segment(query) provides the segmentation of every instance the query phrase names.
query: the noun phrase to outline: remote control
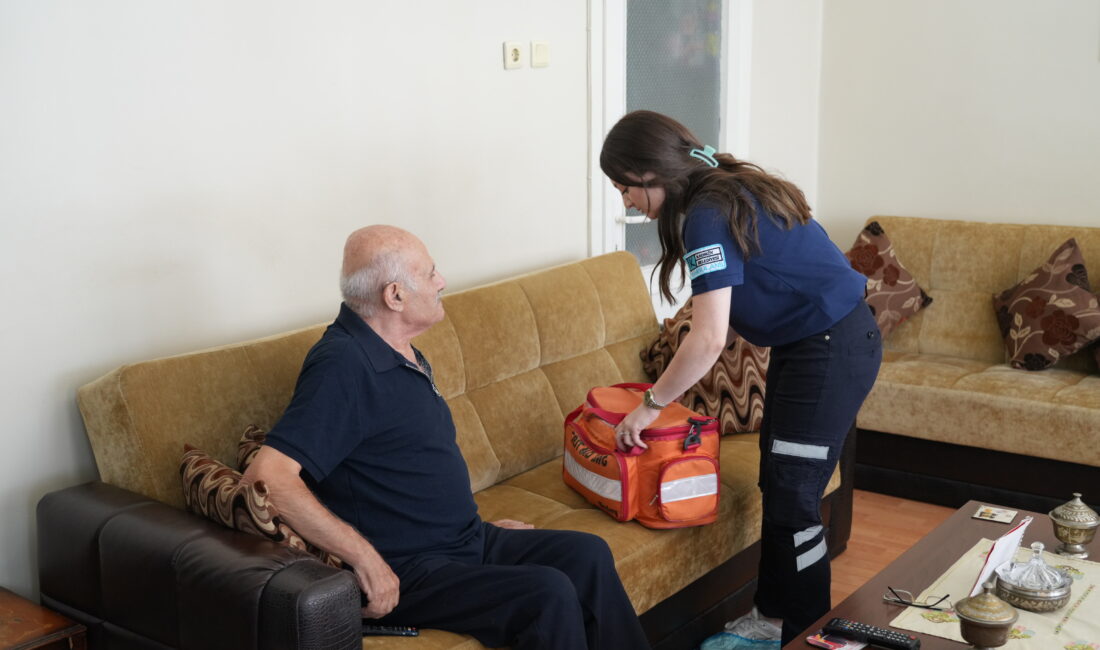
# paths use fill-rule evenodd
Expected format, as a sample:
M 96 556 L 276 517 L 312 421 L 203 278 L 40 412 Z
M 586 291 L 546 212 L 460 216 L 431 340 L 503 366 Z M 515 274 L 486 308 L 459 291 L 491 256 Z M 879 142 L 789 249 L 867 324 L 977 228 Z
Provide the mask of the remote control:
M 833 634 L 854 640 L 868 643 L 872 645 L 893 650 L 918 650 L 921 644 L 918 638 L 889 629 L 840 618 L 833 618 L 822 629 L 827 634 Z
M 402 636 L 411 637 L 418 636 L 419 632 L 416 627 L 406 626 L 394 626 L 372 625 L 363 622 L 362 629 L 363 636 Z

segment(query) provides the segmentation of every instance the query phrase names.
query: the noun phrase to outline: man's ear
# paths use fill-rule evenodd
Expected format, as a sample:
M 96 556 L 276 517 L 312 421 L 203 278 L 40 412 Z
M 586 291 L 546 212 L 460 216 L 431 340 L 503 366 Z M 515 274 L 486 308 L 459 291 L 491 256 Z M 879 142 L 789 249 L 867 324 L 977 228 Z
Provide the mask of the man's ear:
M 393 311 L 400 312 L 404 310 L 403 295 L 401 284 L 397 282 L 391 282 L 384 287 L 383 292 L 383 301 L 386 306 Z

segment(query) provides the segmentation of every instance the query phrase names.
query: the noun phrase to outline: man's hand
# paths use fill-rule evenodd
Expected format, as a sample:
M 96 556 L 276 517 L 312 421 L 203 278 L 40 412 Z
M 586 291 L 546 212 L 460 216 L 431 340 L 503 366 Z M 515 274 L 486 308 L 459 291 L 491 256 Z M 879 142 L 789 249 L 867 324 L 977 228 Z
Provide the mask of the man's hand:
M 259 451 L 242 478 L 242 482 L 264 481 L 268 489 L 269 498 L 287 522 L 305 539 L 324 550 L 336 555 L 352 566 L 358 583 L 368 600 L 368 605 L 362 608 L 363 617 L 378 618 L 392 611 L 399 601 L 399 579 L 374 547 L 355 529 L 331 513 L 319 502 L 300 477 L 301 467 L 297 461 L 270 447 L 264 446 Z
M 362 608 L 362 617 L 376 619 L 384 616 L 392 611 L 398 603 L 400 583 L 399 579 L 382 557 L 371 549 L 371 553 L 361 563 L 353 565 L 355 574 L 360 586 L 368 601 L 368 605 Z
M 491 524 L 502 528 L 511 529 L 533 529 L 534 525 L 510 519 L 502 519 L 496 521 L 490 522 Z

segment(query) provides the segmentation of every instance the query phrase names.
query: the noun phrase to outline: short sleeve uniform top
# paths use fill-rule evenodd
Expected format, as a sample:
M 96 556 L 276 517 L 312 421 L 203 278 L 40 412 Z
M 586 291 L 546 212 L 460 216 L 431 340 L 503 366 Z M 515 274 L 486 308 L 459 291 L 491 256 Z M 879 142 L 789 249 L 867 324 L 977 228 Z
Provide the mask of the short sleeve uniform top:
M 850 313 L 863 300 L 866 278 L 856 271 L 815 220 L 788 229 L 773 218 L 753 199 L 757 212 L 760 250 L 745 258 L 732 236 L 727 213 L 713 204 L 702 203 L 690 208 L 684 222 L 685 263 L 694 295 L 727 287 L 731 288 L 730 326 L 750 343 L 761 346 L 778 346 L 797 341 L 827 329 Z
M 456 442 L 456 430 L 447 404 L 436 388 L 427 360 L 416 350 L 418 364 L 411 363 L 389 345 L 344 304 L 337 318 L 307 355 L 289 406 L 267 436 L 266 443 L 301 464 L 304 477 L 320 501 L 337 516 L 359 530 L 388 561 L 428 552 L 442 552 L 465 545 L 480 532 L 481 522 L 472 495 L 467 467 Z

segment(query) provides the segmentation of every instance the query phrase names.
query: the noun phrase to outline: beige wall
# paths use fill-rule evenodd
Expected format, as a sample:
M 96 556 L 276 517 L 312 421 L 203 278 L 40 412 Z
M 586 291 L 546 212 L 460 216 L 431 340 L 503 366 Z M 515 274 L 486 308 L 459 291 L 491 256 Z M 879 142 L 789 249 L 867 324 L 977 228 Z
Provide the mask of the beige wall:
M 868 215 L 885 214 L 1023 223 L 1100 225 L 1100 3 L 1095 0 L 890 0 L 829 0 L 824 3 L 820 129 L 819 212 L 837 243 L 849 245 Z
M 584 257 L 587 251 L 587 6 L 584 0 L 516 3 L 508 0 L 323 2 L 201 0 L 194 2 L 7 0 L 0 4 L 0 266 L 4 323 L 0 410 L 0 583 L 30 596 L 35 589 L 33 506 L 44 492 L 97 477 L 74 400 L 75 388 L 122 363 L 191 350 L 331 319 L 338 304 L 337 273 L 344 236 L 359 225 L 390 221 L 422 236 L 452 287 L 461 288 L 513 273 Z M 502 70 L 502 41 L 548 39 L 552 63 L 545 69 Z

